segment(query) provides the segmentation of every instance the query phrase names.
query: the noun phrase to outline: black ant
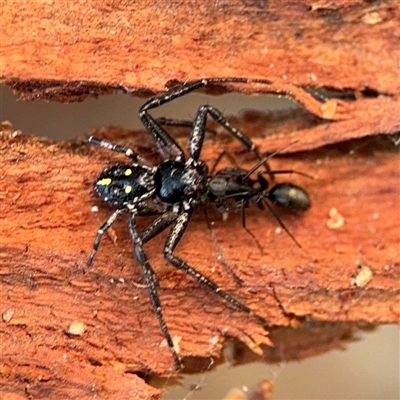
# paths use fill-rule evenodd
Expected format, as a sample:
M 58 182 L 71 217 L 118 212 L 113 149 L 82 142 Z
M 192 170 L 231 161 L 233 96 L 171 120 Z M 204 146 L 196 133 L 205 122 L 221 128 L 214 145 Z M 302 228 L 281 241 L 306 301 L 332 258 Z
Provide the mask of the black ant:
M 307 192 L 301 187 L 291 182 L 287 182 L 276 184 L 269 189 L 269 181 L 263 176 L 270 173 L 281 174 L 296 173 L 308 177 L 309 175 L 293 170 L 288 170 L 268 171 L 258 172 L 256 180 L 250 176 L 259 169 L 267 161 L 282 150 L 280 150 L 264 158 L 248 171 L 238 167 L 234 168 L 227 168 L 223 169 L 213 176 L 209 178 L 209 189 L 211 201 L 216 205 L 218 210 L 223 213 L 233 211 L 241 211 L 242 226 L 246 228 L 245 217 L 245 209 L 249 207 L 250 201 L 263 211 L 266 208 L 270 211 L 280 225 L 296 244 L 300 249 L 301 246 L 283 223 L 270 203 L 287 208 L 293 211 L 304 211 L 311 207 L 311 201 Z
M 142 269 L 144 280 L 148 290 L 152 306 L 172 355 L 177 369 L 181 369 L 181 361 L 174 347 L 172 339 L 164 319 L 158 293 L 158 281 L 142 246 L 172 224 L 162 252 L 169 263 L 183 271 L 236 308 L 253 316 L 265 327 L 269 324 L 267 320 L 223 290 L 215 283 L 173 253 L 181 239 L 196 207 L 204 207 L 209 204 L 215 204 L 221 209 L 229 210 L 240 207 L 243 211 L 251 200 L 260 208 L 267 207 L 274 213 L 282 227 L 290 234 L 274 212 L 268 201 L 294 209 L 304 210 L 310 206 L 310 200 L 307 193 L 300 187 L 290 183 L 278 184 L 268 190 L 268 181 L 263 175 L 268 173 L 272 179 L 275 173 L 268 167 L 268 157 L 263 157 L 250 139 L 231 125 L 217 109 L 206 104 L 199 108 L 193 121 L 189 144 L 189 155 L 188 159 L 178 144 L 148 111 L 196 89 L 209 84 L 232 82 L 246 83 L 250 81 L 244 78 L 233 78 L 229 79 L 206 79 L 186 84 L 152 98 L 140 108 L 139 115 L 144 125 L 153 136 L 163 161 L 157 166 L 147 166 L 142 158 L 131 149 L 92 137 L 87 138 L 88 143 L 125 155 L 131 159 L 130 163 L 113 165 L 104 170 L 94 183 L 94 189 L 101 199 L 117 208 L 98 231 L 87 264 L 92 264 L 103 235 L 112 225 L 120 214 L 127 211 L 129 229 L 136 257 Z M 225 169 L 214 175 L 209 175 L 207 166 L 200 158 L 206 130 L 207 115 L 211 117 L 258 157 L 260 161 L 249 172 L 239 168 Z M 136 216 L 151 215 L 159 215 L 142 233 L 138 232 L 136 225 Z M 255 180 L 249 176 L 262 165 L 267 171 L 258 174 Z

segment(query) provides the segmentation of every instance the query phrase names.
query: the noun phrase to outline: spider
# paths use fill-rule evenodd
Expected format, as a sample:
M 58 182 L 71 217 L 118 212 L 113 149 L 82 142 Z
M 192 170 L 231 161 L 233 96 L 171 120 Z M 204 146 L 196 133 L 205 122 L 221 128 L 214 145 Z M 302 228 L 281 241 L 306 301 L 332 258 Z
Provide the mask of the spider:
M 221 209 L 228 210 L 247 207 L 250 200 L 262 209 L 266 203 L 268 208 L 272 209 L 266 200 L 295 209 L 307 209 L 310 205 L 308 194 L 301 187 L 291 184 L 280 184 L 267 191 L 268 182 L 263 175 L 268 174 L 273 178 L 273 173 L 268 164 L 268 157 L 263 157 L 250 139 L 231 125 L 216 108 L 208 105 L 200 106 L 193 122 L 189 144 L 189 157 L 156 119 L 151 116 L 148 111 L 198 88 L 213 83 L 236 82 L 248 82 L 245 78 L 202 80 L 186 84 L 150 99 L 139 110 L 140 118 L 153 137 L 163 161 L 158 166 L 148 166 L 134 150 L 93 137 L 88 137 L 87 142 L 114 152 L 125 154 L 131 161 L 126 164 L 119 163 L 112 165 L 103 171 L 94 183 L 94 190 L 102 200 L 112 205 L 116 209 L 97 232 L 87 265 L 91 266 L 104 234 L 122 213 L 127 212 L 129 232 L 132 239 L 135 256 L 140 265 L 152 306 L 157 318 L 163 335 L 172 354 L 176 369 L 182 368 L 181 360 L 174 347 L 172 339 L 163 316 L 160 300 L 158 294 L 158 281 L 142 246 L 171 225 L 171 228 L 164 245 L 163 255 L 171 265 L 187 274 L 238 310 L 248 313 L 266 328 L 269 322 L 231 295 L 223 290 L 214 282 L 192 267 L 185 261 L 175 255 L 174 251 L 186 230 L 195 208 L 214 203 Z M 206 131 L 207 115 L 211 117 L 259 158 L 257 165 L 248 172 L 239 168 L 225 169 L 214 175 L 209 175 L 207 165 L 200 159 L 200 155 Z M 143 232 L 139 233 L 136 226 L 136 217 L 144 215 L 159 215 Z M 266 172 L 259 172 L 256 181 L 249 176 L 263 165 Z

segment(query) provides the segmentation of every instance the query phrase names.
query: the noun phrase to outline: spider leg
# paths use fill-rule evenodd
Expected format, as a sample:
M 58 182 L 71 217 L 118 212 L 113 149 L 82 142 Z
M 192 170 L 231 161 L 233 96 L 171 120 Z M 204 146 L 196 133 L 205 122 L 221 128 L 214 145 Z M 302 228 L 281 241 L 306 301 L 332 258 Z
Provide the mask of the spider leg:
M 149 201 L 145 201 L 134 204 L 134 208 L 137 212 L 137 215 L 144 216 L 151 216 L 158 215 L 162 214 L 166 212 L 166 207 L 161 204 Z
M 207 85 L 208 80 L 204 79 L 180 85 L 160 94 L 150 98 L 147 102 L 142 105 L 140 109 L 139 114 L 143 113 L 147 114 L 148 110 L 160 107 L 164 104 L 170 102 L 179 97 L 181 97 L 189 93 Z
M 104 148 L 117 153 L 123 154 L 136 162 L 139 161 L 144 162 L 146 161 L 133 150 L 129 148 L 100 139 L 90 136 L 86 141 L 86 142 L 102 148 Z
M 159 117 L 155 119 L 157 123 L 163 126 L 172 126 L 184 128 L 192 128 L 193 124 L 193 121 L 191 120 L 176 119 L 172 118 Z M 206 127 L 206 132 L 216 135 L 217 133 L 215 130 L 210 128 Z
M 92 264 L 96 253 L 99 247 L 102 238 L 104 234 L 112 225 L 115 222 L 116 218 L 126 209 L 117 209 L 101 226 L 98 230 L 96 235 L 95 238 L 92 250 L 87 262 L 87 265 L 89 268 Z
M 215 246 L 219 254 L 218 260 L 224 265 L 225 269 L 230 273 L 238 285 L 243 285 L 244 281 L 237 275 L 229 264 L 225 257 L 222 249 L 216 236 L 211 223 L 208 216 L 207 209 L 208 208 L 204 208 L 203 210 L 208 229 L 210 233 Z
M 258 79 L 238 78 L 232 77 L 234 78 L 206 78 L 194 81 L 184 83 L 174 87 L 167 91 L 151 98 L 141 107 L 140 111 L 146 112 L 151 109 L 157 108 L 161 106 L 166 103 L 173 101 L 175 99 L 206 86 L 230 83 L 260 83 L 268 85 L 272 84 L 272 82 L 264 79 Z
M 139 116 L 143 124 L 146 128 L 153 136 L 156 145 L 160 153 L 164 160 L 168 160 L 172 157 L 178 160 L 184 160 L 185 156 L 183 150 L 178 144 L 162 126 L 158 123 L 156 118 L 152 117 L 147 111 L 146 105 L 150 102 L 146 102 L 139 110 Z M 156 96 L 149 101 L 156 99 L 158 98 Z
M 224 291 L 214 282 L 196 270 L 184 261 L 173 254 L 174 250 L 182 237 L 187 227 L 192 215 L 193 209 L 181 211 L 177 217 L 164 245 L 164 255 L 168 262 L 178 269 L 179 269 L 190 275 L 193 279 L 219 296 L 229 304 L 239 310 L 248 313 L 260 322 L 264 327 L 268 326 L 268 321 L 254 312 L 248 307 Z
M 167 211 L 160 216 L 156 219 L 140 234 L 140 238 L 144 244 L 149 241 L 160 233 L 173 223 L 177 217 L 177 213 L 173 211 Z
M 250 138 L 230 124 L 219 110 L 213 106 L 203 105 L 197 111 L 191 135 L 190 144 L 190 153 L 192 158 L 197 161 L 199 159 L 200 153 L 202 147 L 207 116 L 211 117 L 236 139 L 242 143 L 247 149 L 255 154 L 259 160 L 263 160 L 264 158 Z M 264 164 L 267 170 L 270 171 L 269 165 L 265 162 Z
M 172 354 L 177 371 L 182 367 L 181 361 L 174 347 L 173 341 L 168 329 L 162 313 L 161 305 L 158 293 L 158 282 L 154 272 L 142 247 L 143 243 L 137 231 L 134 212 L 129 213 L 129 229 L 133 242 L 135 254 L 138 261 L 141 266 L 143 275 L 149 295 L 152 307 L 155 313 L 164 337 Z
M 268 84 L 272 82 L 259 80 L 253 80 L 245 78 L 216 78 L 212 79 L 205 79 L 187 83 L 163 93 L 148 100 L 139 110 L 139 115 L 144 125 L 152 134 L 161 154 L 167 159 L 169 154 L 184 159 L 183 152 L 181 148 L 153 117 L 148 113 L 149 110 L 160 107 L 164 104 L 172 101 L 202 87 L 213 84 L 236 83 L 261 82 Z M 190 153 L 192 158 L 196 161 L 198 161 L 204 138 L 207 114 L 211 116 L 216 122 L 226 129 L 229 133 L 243 144 L 247 149 L 251 151 L 261 160 L 263 159 L 262 155 L 251 139 L 230 124 L 219 110 L 211 106 L 201 106 L 197 112 L 193 126 L 190 142 Z M 270 176 L 271 180 L 275 180 L 267 161 L 263 163 Z M 176 152 L 178 148 L 181 152 Z

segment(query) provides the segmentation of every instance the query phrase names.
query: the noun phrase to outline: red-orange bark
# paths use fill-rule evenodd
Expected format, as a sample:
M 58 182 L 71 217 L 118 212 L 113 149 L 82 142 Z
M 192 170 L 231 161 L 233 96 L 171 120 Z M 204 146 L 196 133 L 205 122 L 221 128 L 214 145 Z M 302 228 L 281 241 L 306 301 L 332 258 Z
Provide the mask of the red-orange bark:
M 274 167 L 288 166 L 315 175 L 315 181 L 295 175 L 292 179 L 308 189 L 314 205 L 304 216 L 281 214 L 284 222 L 309 255 L 299 250 L 285 234 L 275 234 L 276 220 L 256 209 L 247 214 L 247 231 L 242 229 L 239 216 L 232 214 L 225 223 L 213 212 L 214 230 L 227 260 L 246 284 L 238 288 L 221 264 L 201 213 L 197 213 L 177 250 L 179 254 L 270 321 L 275 327 L 270 336 L 248 316 L 233 310 L 168 265 L 162 257 L 163 235 L 145 247 L 157 272 L 166 320 L 173 336 L 180 339 L 180 352 L 190 369 L 189 356 L 220 356 L 224 335 L 237 337 L 255 351 L 263 347 L 267 359 L 277 360 L 278 354 L 265 345 L 273 342 L 286 350 L 285 358 L 301 358 L 329 349 L 361 323 L 375 324 L 399 321 L 400 266 L 399 247 L 399 157 L 395 135 L 400 129 L 399 3 L 394 0 L 373 4 L 359 0 L 278 2 L 250 1 L 183 1 L 129 2 L 2 2 L 2 45 L 0 49 L 0 79 L 26 100 L 40 98 L 68 102 L 125 88 L 137 95 L 163 90 L 168 83 L 217 76 L 242 76 L 269 79 L 272 85 L 233 86 L 227 89 L 245 92 L 289 92 L 314 115 L 304 111 L 265 115 L 249 114 L 233 122 L 254 140 L 262 152 L 275 150 L 295 141 L 284 158 L 274 159 Z M 1 214 L 0 303 L 3 321 L 0 327 L 1 380 L 3 398 L 93 398 L 156 398 L 161 394 L 131 372 L 169 373 L 172 363 L 168 348 L 161 345 L 162 337 L 145 289 L 137 285 L 140 275 L 123 218 L 104 241 L 92 270 L 84 266 L 96 230 L 111 210 L 101 206 L 99 214 L 91 213 L 91 205 L 100 205 L 90 188 L 99 171 L 118 157 L 72 142 L 58 144 L 13 134 L 11 126 L 3 125 L 1 136 Z M 131 145 L 149 159 L 158 162 L 147 134 L 127 132 L 121 129 L 106 129 L 96 134 Z M 233 140 L 220 136 L 208 138 L 202 156 L 209 164 L 222 149 L 228 149 L 247 167 L 254 163 Z M 353 101 L 344 103 L 333 100 L 325 108 L 301 90 L 305 86 L 348 91 Z M 335 230 L 327 227 L 328 212 L 335 207 L 344 218 L 344 225 Z M 73 321 L 85 323 L 80 335 L 69 334 Z M 184 149 L 187 145 L 187 133 L 174 132 Z M 373 273 L 364 283 L 359 277 L 365 270 Z
M 99 215 L 91 213 L 91 205 L 100 204 L 92 195 L 91 184 L 99 172 L 115 158 L 102 151 L 67 143 L 57 145 L 19 136 L 12 138 L 12 131 L 5 130 L 2 137 L 3 219 L 2 225 L 1 302 L 3 311 L 12 310 L 12 319 L 2 327 L 2 360 L 11 370 L 16 354 L 25 354 L 25 363 L 36 365 L 33 380 L 37 379 L 37 368 L 58 370 L 64 353 L 73 364 L 112 366 L 120 370 L 166 372 L 172 367 L 169 349 L 160 346 L 163 340 L 156 320 L 151 310 L 146 290 L 135 284 L 140 281 L 140 272 L 134 259 L 125 221 L 116 224 L 111 236 L 115 241 L 104 239 L 93 269 L 88 270 L 85 265 L 95 231 L 111 211 L 101 206 Z M 388 323 L 399 321 L 399 226 L 398 151 L 389 140 L 383 137 L 275 160 L 274 166 L 292 165 L 296 170 L 312 172 L 316 180 L 296 176 L 296 181 L 306 187 L 313 199 L 313 207 L 303 216 L 281 214 L 284 222 L 309 254 L 302 253 L 285 234 L 274 234 L 277 224 L 272 217 L 257 210 L 250 211 L 247 216 L 247 227 L 254 237 L 241 228 L 238 216 L 230 215 L 228 221 L 222 222 L 218 214 L 212 214 L 214 229 L 227 260 L 245 281 L 244 287 L 238 287 L 217 260 L 218 256 L 201 213 L 196 214 L 178 249 L 178 253 L 277 326 L 297 326 L 305 321 Z M 252 318 L 231 309 L 181 274 L 168 266 L 162 256 L 162 237 L 149 243 L 146 249 L 160 281 L 160 293 L 167 322 L 173 336 L 180 339 L 181 357 L 219 355 L 222 343 L 221 332 L 239 338 L 255 351 L 260 351 L 259 345 L 271 343 L 266 333 Z M 103 134 L 118 141 L 132 143 L 151 159 L 151 152 L 147 135 L 106 129 Z M 344 217 L 344 226 L 332 231 L 327 227 L 328 211 L 335 206 Z M 365 287 L 358 287 L 353 283 L 361 266 L 368 266 L 374 275 Z M 217 138 L 206 140 L 204 159 L 210 162 L 221 149 Z M 75 320 L 85 323 L 86 329 L 79 337 L 68 335 L 69 326 Z M 235 143 L 224 141 L 223 145 L 244 161 Z M 320 352 L 316 344 L 309 353 Z M 19 366 L 13 373 L 23 374 Z M 52 363 L 43 362 L 51 356 Z

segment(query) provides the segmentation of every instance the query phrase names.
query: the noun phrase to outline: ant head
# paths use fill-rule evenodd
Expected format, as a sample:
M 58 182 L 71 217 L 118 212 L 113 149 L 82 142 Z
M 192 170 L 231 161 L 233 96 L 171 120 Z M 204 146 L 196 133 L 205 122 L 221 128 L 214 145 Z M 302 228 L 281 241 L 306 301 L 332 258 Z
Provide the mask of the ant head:
M 268 188 L 269 184 L 266 178 L 264 177 L 262 172 L 258 172 L 257 175 L 257 180 L 259 184 L 261 189 L 264 191 Z

